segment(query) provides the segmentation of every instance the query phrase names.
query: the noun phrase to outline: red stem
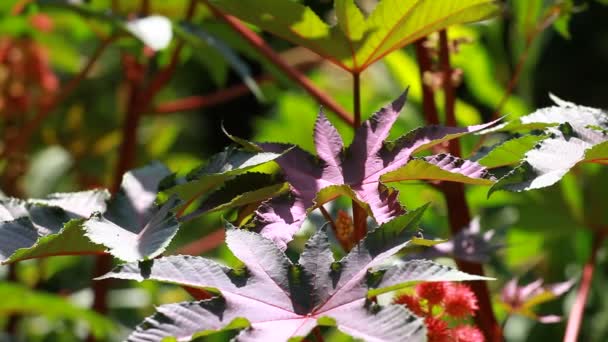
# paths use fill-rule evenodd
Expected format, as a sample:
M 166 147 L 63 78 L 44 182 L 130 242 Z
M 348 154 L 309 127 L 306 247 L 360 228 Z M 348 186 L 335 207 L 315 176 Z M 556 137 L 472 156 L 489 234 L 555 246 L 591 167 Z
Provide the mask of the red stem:
M 193 96 L 180 99 L 168 101 L 157 105 L 150 114 L 164 115 L 182 111 L 187 111 L 201 109 L 221 104 L 250 93 L 251 89 L 242 83 L 205 95 Z M 297 62 L 292 66 L 303 71 L 311 69 L 319 64 L 318 61 L 309 62 L 307 61 L 303 63 Z M 256 83 L 260 84 L 269 83 L 274 81 L 274 77 L 268 74 L 255 77 Z
M 168 101 L 157 105 L 151 113 L 161 115 L 184 111 L 196 110 L 214 106 L 231 100 L 250 93 L 250 89 L 245 84 L 239 84 L 218 91 L 210 94 L 196 96 L 192 96 L 180 99 Z M 255 79 L 258 84 L 268 82 L 273 79 L 270 76 L 266 75 Z
M 364 238 L 367 233 L 367 212 L 354 200 L 352 201 L 353 223 L 354 227 L 353 238 L 353 245 L 355 245 Z M 360 82 L 360 74 L 357 72 L 353 72 L 353 102 L 354 122 L 353 129 L 356 131 L 361 124 L 361 115 Z
M 148 108 L 155 95 L 169 82 L 177 66 L 179 60 L 179 56 L 183 47 L 183 43 L 181 40 L 173 51 L 169 65 L 159 72 L 156 76 L 150 83 L 148 87 L 140 91 L 139 86 L 140 80 L 130 80 L 130 91 L 129 102 L 122 132 L 122 141 L 119 153 L 119 159 L 116 166 L 111 190 L 114 194 L 119 190 L 122 179 L 122 175 L 133 166 L 135 162 L 137 143 L 137 130 L 142 113 Z M 98 281 L 93 284 L 94 300 L 93 308 L 96 312 L 103 313 L 107 312 L 107 295 L 110 288 L 110 282 L 107 280 Z M 112 258 L 108 255 L 97 257 L 95 269 L 95 275 L 98 276 L 106 273 L 111 269 L 112 263 Z M 186 15 L 186 20 L 190 20 L 193 16 L 197 1 L 191 0 L 188 7 Z M 94 339 L 89 335 L 89 340 Z
M 354 125 L 355 131 L 361 124 L 361 107 L 360 84 L 360 72 L 353 72 L 353 103 L 354 121 Z
M 583 317 L 585 305 L 586 304 L 592 281 L 598 251 L 605 239 L 607 233 L 600 231 L 595 231 L 591 254 L 587 262 L 584 267 L 580 286 L 574 303 L 570 312 L 564 339 L 564 342 L 577 342 L 579 332 Z
M 271 48 L 263 39 L 233 16 L 227 15 L 211 5 L 208 1 L 204 0 L 211 11 L 219 18 L 228 24 L 234 30 L 239 34 L 255 48 L 259 52 L 267 58 L 287 76 L 299 85 L 324 106 L 338 115 L 341 119 L 349 124 L 354 126 L 354 121 L 347 111 L 331 98 L 318 88 L 302 73 L 283 60 L 280 55 Z
M 439 187 L 444 194 L 448 213 L 448 219 L 452 236 L 458 234 L 471 220 L 470 213 L 464 190 L 464 185 L 460 183 L 443 182 Z M 502 331 L 494 315 L 489 291 L 486 283 L 482 281 L 477 281 L 470 284 L 471 288 L 474 292 L 477 298 L 479 306 L 479 311 L 474 318 L 477 325 L 482 331 L 487 341 L 494 342 L 502 341 Z M 449 48 L 446 30 L 440 31 L 440 41 L 439 62 L 444 74 L 443 84 L 445 99 L 446 123 L 449 125 L 455 125 L 455 94 L 451 80 L 451 68 L 449 58 Z M 456 263 L 461 270 L 471 274 L 484 275 L 483 265 L 456 259 Z M 460 148 L 458 140 L 454 140 L 450 142 L 448 149 L 454 156 L 460 156 Z
M 464 186 L 460 183 L 445 182 L 438 187 L 444 193 L 448 214 L 448 220 L 452 236 L 454 236 L 470 223 L 471 220 L 469 208 L 465 197 Z M 486 282 L 482 281 L 476 281 L 468 283 L 475 294 L 479 305 L 479 310 L 474 318 L 476 324 L 482 331 L 488 342 L 502 341 L 502 331 L 495 317 L 492 306 L 490 293 Z M 455 259 L 459 269 L 465 272 L 483 276 L 484 272 L 483 265 Z
M 428 38 L 424 37 L 415 42 L 415 49 L 420 71 L 420 75 L 423 98 L 422 97 L 423 105 L 423 110 L 426 121 L 428 124 L 437 125 L 439 124 L 439 117 L 437 108 L 434 99 L 434 94 L 433 89 L 424 82 L 424 73 L 432 71 L 432 62 L 427 49 L 424 45 Z

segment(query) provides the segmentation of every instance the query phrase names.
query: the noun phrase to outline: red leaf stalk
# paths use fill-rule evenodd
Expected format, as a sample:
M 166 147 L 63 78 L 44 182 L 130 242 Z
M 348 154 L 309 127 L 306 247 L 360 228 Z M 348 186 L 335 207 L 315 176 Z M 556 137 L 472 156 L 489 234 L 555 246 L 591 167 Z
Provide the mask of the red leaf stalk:
M 283 60 L 280 55 L 271 48 L 263 39 L 233 16 L 228 15 L 220 11 L 205 0 L 204 2 L 217 17 L 225 22 L 234 30 L 253 46 L 257 50 L 288 76 L 291 80 L 298 84 L 325 107 L 334 112 L 344 121 L 354 126 L 355 122 L 348 112 L 330 97 L 314 85 L 306 76 Z

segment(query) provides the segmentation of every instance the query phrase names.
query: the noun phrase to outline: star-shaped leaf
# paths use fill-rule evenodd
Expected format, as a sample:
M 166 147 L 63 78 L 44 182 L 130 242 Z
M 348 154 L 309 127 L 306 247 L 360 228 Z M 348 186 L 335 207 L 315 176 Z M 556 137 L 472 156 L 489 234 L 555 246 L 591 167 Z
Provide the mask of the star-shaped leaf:
M 107 191 L 99 191 L 51 195 L 48 199 L 23 201 L 11 199 L 2 202 L 0 209 L 3 221 L 0 225 L 0 251 L 3 263 L 27 259 L 58 255 L 95 254 L 108 253 L 124 261 L 132 261 L 151 258 L 162 253 L 177 231 L 179 225 L 171 211 L 179 202 L 173 197 L 160 207 L 155 205 L 157 189 L 161 180 L 171 173 L 161 164 L 157 163 L 149 166 L 128 172 L 123 177 L 120 191 L 110 200 L 106 210 Z
M 492 178 L 484 167 L 475 162 L 465 160 L 449 155 L 441 154 L 423 158 L 414 158 L 414 154 L 448 140 L 489 127 L 492 123 L 462 128 L 454 127 L 430 126 L 415 129 L 393 142 L 385 141 L 404 104 L 406 97 L 405 93 L 396 100 L 376 113 L 357 130 L 352 143 L 348 148 L 344 148 L 342 140 L 336 129 L 320 111 L 314 130 L 314 139 L 317 152 L 317 158 L 297 147 L 269 143 L 259 145 L 268 152 L 281 153 L 288 148 L 293 148 L 276 160 L 281 167 L 291 187 L 291 194 L 274 199 L 261 206 L 256 216 L 261 233 L 283 247 L 299 228 L 309 210 L 339 196 L 347 196 L 358 202 L 380 225 L 405 211 L 397 200 L 397 191 L 386 187 L 384 183 L 418 180 L 453 181 L 474 184 L 493 184 Z
M 581 106 L 552 97 L 558 106 L 554 106 L 541 109 L 527 116 L 522 117 L 516 122 L 508 124 L 505 129 L 538 129 L 542 125 L 547 137 L 526 153 L 520 165 L 498 181 L 490 190 L 489 194 L 498 190 L 521 191 L 541 188 L 551 186 L 557 182 L 576 165 L 580 163 L 591 163 L 608 164 L 608 116 L 605 112 L 598 109 Z
M 134 279 L 139 281 L 150 279 L 201 289 L 217 288 L 222 297 L 207 300 L 164 305 L 159 307 L 156 314 L 146 319 L 129 337 L 129 341 L 154 341 L 171 336 L 185 342 L 198 334 L 220 329 L 243 318 L 248 321 L 249 327 L 241 331 L 236 339 L 240 341 L 284 341 L 290 338 L 306 336 L 318 324 L 331 324 L 348 334 L 369 341 L 423 341 L 426 335 L 423 322 L 401 306 L 394 305 L 380 306 L 369 299 L 368 291 L 421 281 L 466 280 L 488 280 L 428 261 L 419 260 L 397 266 L 386 265 L 386 260 L 411 242 L 409 239 L 426 207 L 407 213 L 369 233 L 365 239 L 340 261 L 335 261 L 325 232 L 322 228 L 308 241 L 298 263 L 293 264 L 273 242 L 256 233 L 228 226 L 226 241 L 233 254 L 245 264 L 245 270 L 233 270 L 201 257 L 173 256 L 140 263 L 131 263 L 120 266 L 102 278 Z
M 293 1 L 283 0 L 210 0 L 211 4 L 231 14 L 294 43 L 308 48 L 346 70 L 359 73 L 389 53 L 434 32 L 449 26 L 482 20 L 492 16 L 497 12 L 498 7 L 495 0 L 384 0 L 378 3 L 373 11 L 365 17 L 353 0 L 335 0 L 334 5 L 337 22 L 334 26 L 328 25 L 310 8 Z

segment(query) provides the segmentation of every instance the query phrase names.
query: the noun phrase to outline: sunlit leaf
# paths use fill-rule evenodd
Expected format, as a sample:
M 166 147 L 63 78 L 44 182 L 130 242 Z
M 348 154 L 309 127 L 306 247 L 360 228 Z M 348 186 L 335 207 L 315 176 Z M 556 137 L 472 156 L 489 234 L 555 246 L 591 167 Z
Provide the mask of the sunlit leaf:
M 129 172 L 124 175 L 120 191 L 111 200 L 106 208 L 107 192 L 91 192 L 55 195 L 43 200 L 32 200 L 25 202 L 12 199 L 3 202 L 1 230 L 5 232 L 0 239 L 0 249 L 3 263 L 55 255 L 70 255 L 107 253 L 125 261 L 141 260 L 157 256 L 162 253 L 178 230 L 179 224 L 171 212 L 179 202 L 176 198 L 171 198 L 160 207 L 155 204 L 156 195 L 159 182 L 171 173 L 162 165 L 158 163 Z
M 237 175 L 243 173 L 252 168 L 272 161 L 279 157 L 282 153 L 256 152 L 252 152 L 230 147 L 223 151 L 211 157 L 208 163 L 190 172 L 185 179 L 180 179 L 176 180 L 175 184 L 165 185 L 163 191 L 169 195 L 177 195 L 186 205 L 182 205 L 179 210 L 181 210 L 187 205 L 200 198 L 208 195 L 220 185 Z
M 102 278 L 134 279 L 139 281 L 150 279 L 197 288 L 217 288 L 223 297 L 202 301 L 164 305 L 157 309 L 157 314 L 145 320 L 129 338 L 133 341 L 146 341 L 171 336 L 181 340 L 187 340 L 200 331 L 216 330 L 240 318 L 248 320 L 250 328 L 242 330 L 237 339 L 251 341 L 285 340 L 306 335 L 320 323 L 333 325 L 347 334 L 370 341 L 423 341 L 426 335 L 424 324 L 403 307 L 395 305 L 369 305 L 367 301 L 369 271 L 382 266 L 388 277 L 380 277 L 380 285 L 386 287 L 427 280 L 433 281 L 452 280 L 481 280 L 486 278 L 466 274 L 449 267 L 426 261 L 412 263 L 407 266 L 384 266 L 386 260 L 408 244 L 410 235 L 424 211 L 423 207 L 375 229 L 340 262 L 335 262 L 324 230 L 319 230 L 308 242 L 297 264 L 292 263 L 273 242 L 256 233 L 233 228 L 228 228 L 226 240 L 230 250 L 245 264 L 245 271 L 236 272 L 205 258 L 181 256 L 167 257 L 143 263 L 132 263 L 121 266 Z
M 297 147 L 285 152 L 289 145 L 268 143 L 260 145 L 266 152 L 286 153 L 277 159 L 291 187 L 290 196 L 283 196 L 267 202 L 258 210 L 254 221 L 263 235 L 276 241 L 283 248 L 301 225 L 309 210 L 339 196 L 347 196 L 360 203 L 380 225 L 405 212 L 397 198 L 398 192 L 383 185 L 382 175 L 393 172 L 388 178 L 387 182 L 416 179 L 455 181 L 476 184 L 491 184 L 486 169 L 476 163 L 444 155 L 427 157 L 421 161 L 413 158 L 414 154 L 446 141 L 489 127 L 495 123 L 460 128 L 456 127 L 430 126 L 416 129 L 393 141 L 385 141 L 405 102 L 405 93 L 392 103 L 381 109 L 357 129 L 352 144 L 346 149 L 338 132 L 321 111 L 318 117 L 313 131 L 317 157 Z
M 321 20 L 310 8 L 295 2 L 282 0 L 212 0 L 211 3 L 222 10 L 292 42 L 306 47 L 319 54 L 343 68 L 352 72 L 360 72 L 389 53 L 431 33 L 452 25 L 483 20 L 495 14 L 497 10 L 496 2 L 492 0 L 471 0 L 461 1 L 439 0 L 385 0 L 380 2 L 369 16 L 365 19 L 353 0 L 335 0 L 336 15 L 338 20 L 338 25 L 331 26 Z
M 543 140 L 532 149 L 526 153 L 521 164 L 495 184 L 489 193 L 498 190 L 521 191 L 542 188 L 555 184 L 572 168 L 579 163 L 589 162 L 604 163 L 608 156 L 606 145 L 608 141 L 608 114 L 598 109 L 580 106 L 552 97 L 558 105 L 542 109 L 519 119 L 519 123 L 507 124 L 507 128 L 519 129 L 540 124 L 549 125 L 544 132 L 550 136 Z

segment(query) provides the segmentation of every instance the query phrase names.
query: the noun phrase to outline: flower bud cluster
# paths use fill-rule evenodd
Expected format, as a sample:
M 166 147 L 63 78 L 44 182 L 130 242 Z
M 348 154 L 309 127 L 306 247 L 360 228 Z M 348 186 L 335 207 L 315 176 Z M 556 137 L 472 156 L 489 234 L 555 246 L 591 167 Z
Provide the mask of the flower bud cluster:
M 394 303 L 405 305 L 411 311 L 416 315 L 424 318 L 427 329 L 427 338 L 429 342 L 484 342 L 484 336 L 478 329 L 465 323 L 467 319 L 474 315 L 478 308 L 476 296 L 469 287 L 460 283 L 444 282 L 425 282 L 417 285 L 412 293 L 406 293 L 398 295 L 394 298 Z

